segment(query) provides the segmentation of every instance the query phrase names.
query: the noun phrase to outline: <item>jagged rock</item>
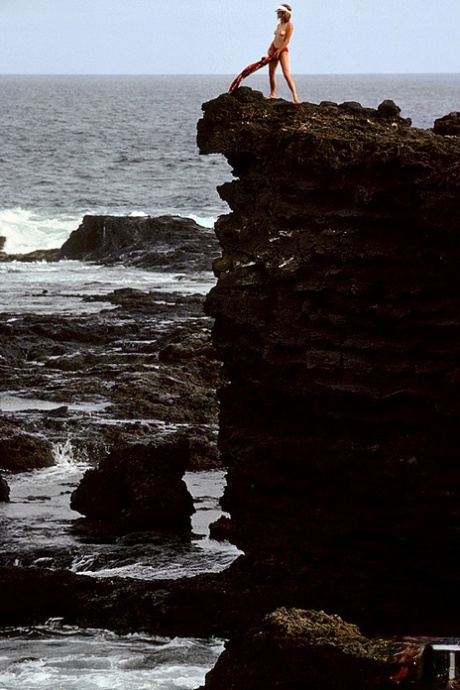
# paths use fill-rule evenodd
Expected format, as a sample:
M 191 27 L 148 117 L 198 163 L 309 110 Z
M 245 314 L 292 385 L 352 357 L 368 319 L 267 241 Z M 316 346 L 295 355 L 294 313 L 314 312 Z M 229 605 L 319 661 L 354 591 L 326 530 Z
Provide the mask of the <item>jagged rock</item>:
M 199 690 L 233 690 L 237 688 L 248 690 L 325 690 L 365 690 L 382 687 L 389 682 L 385 675 L 388 665 L 387 645 L 383 642 L 377 643 L 365 638 L 356 626 L 348 624 L 337 616 L 315 611 L 280 608 L 264 618 L 260 627 L 239 638 L 231 640 L 213 668 L 207 675 L 205 685 Z
M 434 133 L 439 135 L 446 136 L 456 136 L 460 135 L 460 112 L 451 112 L 451 113 L 443 117 L 436 119 L 434 123 L 433 130 Z
M 222 516 L 219 517 L 216 521 L 210 524 L 209 529 L 209 535 L 211 539 L 221 542 L 226 541 L 232 542 L 234 538 L 232 534 L 232 526 L 231 521 L 228 516 Z
M 0 476 L 0 502 L 8 502 L 10 499 L 10 489 L 7 483 L 1 475 Z
M 96 261 L 102 263 L 113 263 L 121 261 L 125 264 L 162 271 L 167 270 L 179 270 L 187 272 L 210 270 L 212 260 L 217 254 L 217 244 L 213 233 L 199 225 L 191 219 L 173 216 L 145 217 L 92 216 L 86 215 L 78 229 L 73 232 L 60 250 L 60 258 Z
M 398 117 L 401 112 L 401 108 L 394 103 L 394 101 L 389 99 L 382 101 L 379 105 L 377 109 L 378 114 L 387 117 Z
M 231 515 L 233 541 L 243 550 L 248 572 L 262 572 L 279 586 L 281 598 L 287 586 L 304 592 L 303 606 L 336 612 L 353 622 L 388 629 L 404 624 L 423 634 L 442 617 L 445 623 L 459 618 L 456 593 L 460 584 L 460 567 L 455 556 L 460 546 L 458 451 L 460 355 L 460 139 L 414 128 L 387 105 L 376 110 L 351 103 L 314 105 L 273 102 L 246 88 L 204 104 L 204 117 L 197 126 L 200 152 L 225 154 L 237 178 L 218 187 L 233 212 L 219 218 L 215 228 L 223 255 L 215 265 L 220 278 L 206 299 L 206 313 L 215 318 L 213 341 L 222 365 L 219 447 L 228 472 L 223 507 Z
M 175 440 L 171 439 L 161 444 L 135 444 L 115 450 L 100 462 L 98 468 L 87 471 L 78 487 L 71 495 L 71 508 L 86 516 L 86 520 L 78 520 L 75 526 L 75 532 L 92 539 L 98 538 L 105 539 L 109 536 L 135 531 L 157 531 L 181 534 L 189 532 L 191 528 L 190 516 L 194 513 L 193 500 L 182 478 L 189 461 L 189 446 L 185 437 Z
M 0 468 L 6 470 L 16 473 L 34 469 L 52 466 L 54 462 L 51 443 L 45 439 L 30 434 L 18 433 L 14 432 L 0 438 Z
M 20 391 L 18 398 L 26 395 L 31 401 L 29 410 L 23 413 L 7 412 L 8 418 L 17 422 L 9 433 L 27 430 L 61 444 L 70 439 L 74 449 L 93 457 L 95 444 L 107 449 L 114 446 L 115 425 L 101 426 L 99 418 L 118 419 L 117 428 L 124 428 L 125 443 L 156 432 L 162 423 L 188 423 L 194 426 L 193 436 L 200 434 L 207 436 L 209 425 L 214 428 L 217 422 L 218 406 L 215 390 L 218 383 L 220 364 L 215 357 L 210 338 L 212 320 L 203 315 L 203 296 L 195 294 L 185 295 L 122 288 L 105 295 L 96 295 L 97 299 L 116 306 L 94 314 L 80 315 L 4 314 L 0 321 L 0 360 L 3 391 Z M 59 416 L 51 410 L 43 411 L 37 401 L 46 401 L 46 407 L 68 407 L 67 413 Z M 84 405 L 101 405 L 95 416 L 85 413 Z

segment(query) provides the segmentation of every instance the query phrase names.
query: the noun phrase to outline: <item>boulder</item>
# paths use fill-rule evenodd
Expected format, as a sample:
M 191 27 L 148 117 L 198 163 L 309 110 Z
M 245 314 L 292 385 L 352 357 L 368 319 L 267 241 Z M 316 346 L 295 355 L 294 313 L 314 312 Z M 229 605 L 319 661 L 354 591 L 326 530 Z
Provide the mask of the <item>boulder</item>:
M 211 270 L 212 259 L 219 253 L 216 239 L 212 231 L 201 226 L 191 219 L 173 216 L 146 217 L 91 216 L 85 215 L 78 229 L 74 231 L 60 249 L 59 258 L 95 261 L 108 264 L 120 262 L 158 271 L 171 270 L 178 270 L 187 272 Z
M 433 133 L 444 136 L 460 136 L 460 112 L 455 112 L 455 111 L 435 120 L 433 128 Z
M 399 117 L 401 112 L 401 108 L 395 104 L 393 100 L 387 99 L 380 103 L 377 109 L 378 114 L 384 117 Z
M 52 466 L 54 462 L 51 443 L 45 439 L 34 435 L 17 432 L 0 438 L 0 468 L 6 470 L 17 473 L 29 470 Z
M 185 438 L 181 438 L 158 443 L 138 443 L 115 449 L 106 457 L 102 459 L 98 467 L 87 471 L 71 498 L 71 508 L 86 516 L 86 520 L 78 520 L 73 528 L 76 532 L 95 540 L 99 536 L 105 540 L 111 536 L 137 531 L 157 531 L 173 534 L 188 534 L 191 529 L 190 516 L 194 513 L 193 501 L 182 478 L 189 461 L 189 445 Z
M 207 674 L 205 684 L 200 690 L 233 690 L 240 687 L 246 690 L 340 690 L 365 690 L 381 688 L 387 666 L 387 646 L 384 642 L 377 643 L 365 638 L 356 626 L 347 623 L 338 616 L 310 610 L 280 608 L 264 618 L 259 628 L 229 642 L 214 668 Z
M 221 542 L 228 541 L 231 543 L 233 538 L 232 533 L 232 524 L 230 519 L 228 516 L 222 515 L 216 521 L 212 522 L 209 526 L 209 537 L 214 540 Z

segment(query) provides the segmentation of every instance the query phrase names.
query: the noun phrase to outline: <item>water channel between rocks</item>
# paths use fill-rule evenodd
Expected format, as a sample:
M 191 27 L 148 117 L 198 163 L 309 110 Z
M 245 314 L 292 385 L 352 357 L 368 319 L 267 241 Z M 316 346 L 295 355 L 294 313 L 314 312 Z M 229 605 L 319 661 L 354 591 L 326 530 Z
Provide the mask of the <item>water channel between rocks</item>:
M 44 430 L 53 444 L 54 466 L 5 476 L 10 487 L 10 503 L 0 504 L 0 564 L 9 566 L 61 568 L 92 578 L 119 577 L 142 580 L 182 578 L 225 569 L 240 553 L 234 546 L 209 539 L 208 527 L 221 513 L 218 503 L 225 484 L 225 472 L 218 470 L 187 472 L 184 479 L 195 503 L 191 536 L 166 538 L 150 533 L 130 534 L 106 544 L 86 543 L 71 533 L 71 524 L 81 516 L 70 509 L 70 497 L 86 470 L 94 466 L 95 458 L 87 461 L 83 448 L 85 440 L 101 438 L 101 444 L 109 429 L 123 428 L 126 435 L 131 427 L 142 427 L 146 435 L 160 437 L 177 431 L 188 432 L 189 420 L 171 420 L 154 415 L 125 414 L 110 408 L 111 399 L 91 386 L 85 391 L 78 368 L 53 367 L 53 349 L 37 352 L 34 346 L 27 367 L 13 371 L 0 392 L 0 414 L 27 430 Z M 120 266 L 105 267 L 73 261 L 64 261 L 57 264 L 0 264 L 0 272 L 5 278 L 0 289 L 0 310 L 13 328 L 24 321 L 27 334 L 29 318 L 52 318 L 58 329 L 66 327 L 67 319 L 101 319 L 103 329 L 106 315 L 116 329 L 121 322 L 120 336 L 100 348 L 101 367 L 114 365 L 118 382 L 126 372 L 132 382 L 158 368 L 158 361 L 150 352 L 158 339 L 168 342 L 169 333 L 200 320 L 202 315 L 167 307 L 177 295 L 205 295 L 215 282 L 211 273 L 158 273 Z M 192 690 L 203 683 L 205 673 L 213 666 L 224 645 L 222 640 L 169 639 L 141 634 L 121 636 L 106 630 L 79 629 L 54 619 L 41 626 L 0 629 L 0 690 L 63 690 L 117 690 Z M 145 328 L 137 333 L 138 314 L 125 316 L 103 297 L 120 286 L 141 291 L 155 290 L 158 309 L 147 315 Z M 56 341 L 66 357 L 75 356 L 87 346 L 77 341 Z M 195 428 L 195 433 L 213 435 L 213 429 L 205 424 Z M 128 348 L 133 362 L 122 360 L 123 348 Z M 135 330 L 124 333 L 129 320 Z M 84 326 L 75 321 L 74 333 Z M 63 418 L 52 416 L 61 408 Z
M 38 566 L 52 568 L 67 568 L 74 572 L 98 577 L 117 576 L 141 579 L 157 579 L 186 577 L 205 572 L 217 572 L 228 566 L 239 553 L 231 544 L 222 544 L 208 538 L 208 525 L 221 514 L 218 503 L 225 483 L 225 474 L 221 471 L 187 472 L 184 478 L 195 503 L 195 513 L 192 518 L 192 538 L 159 539 L 149 534 L 129 535 L 112 544 L 89 544 L 80 541 L 70 533 L 71 524 L 80 515 L 69 508 L 71 492 L 75 489 L 88 465 L 73 460 L 71 445 L 60 447 L 56 454 L 57 464 L 52 467 L 33 471 L 10 477 L 11 502 L 0 507 L 0 561 L 4 565 Z

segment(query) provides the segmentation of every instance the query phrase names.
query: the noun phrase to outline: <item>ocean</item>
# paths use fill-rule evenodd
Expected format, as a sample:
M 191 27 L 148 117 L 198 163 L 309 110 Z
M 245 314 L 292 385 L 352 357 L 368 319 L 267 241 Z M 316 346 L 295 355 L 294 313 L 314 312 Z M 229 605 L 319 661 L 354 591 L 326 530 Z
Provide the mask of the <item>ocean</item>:
M 159 215 L 171 213 L 191 217 L 209 228 L 216 216 L 227 211 L 226 204 L 219 199 L 215 186 L 231 177 L 230 168 L 221 156 L 199 156 L 196 146 L 196 123 L 201 115 L 201 104 L 226 91 L 232 76 L 0 76 L 0 236 L 6 237 L 5 249 L 8 253 L 23 252 L 60 246 L 86 213 L 126 215 L 135 214 Z M 338 102 L 357 100 L 368 107 L 375 107 L 384 99 L 393 99 L 401 108 L 403 117 L 411 117 L 416 127 L 431 128 L 434 119 L 460 107 L 460 75 L 434 75 L 296 76 L 300 100 L 316 103 L 326 99 Z M 267 93 L 267 75 L 257 73 L 242 83 Z M 278 96 L 289 99 L 289 94 L 280 76 Z
M 5 238 L 4 250 L 10 254 L 60 247 L 86 214 L 135 215 L 176 215 L 192 218 L 205 227 L 212 227 L 216 218 L 229 210 L 216 193 L 216 186 L 231 178 L 231 170 L 222 156 L 200 156 L 196 147 L 196 123 L 201 115 L 201 104 L 227 90 L 233 76 L 5 76 L 0 76 L 0 236 Z M 164 639 L 140 635 L 119 636 L 104 630 L 80 630 L 53 619 L 41 627 L 0 630 L 0 690 L 109 689 L 191 690 L 199 685 L 222 649 L 222 640 Z M 67 567 L 90 577 L 118 576 L 142 578 L 181 577 L 224 568 L 237 555 L 231 547 L 221 547 L 207 538 L 207 524 L 219 514 L 218 501 L 225 480 L 221 472 L 188 476 L 189 489 L 201 506 L 194 518 L 195 543 L 179 559 L 166 550 L 140 559 L 128 557 L 115 568 L 107 553 L 104 567 L 94 565 L 102 556 L 68 541 L 68 534 L 60 528 L 73 520 L 63 488 L 76 485 L 85 467 L 72 454 L 71 446 L 56 447 L 56 466 L 11 479 L 12 502 L 0 508 L 0 548 L 15 560 L 27 562 L 27 549 L 31 541 L 44 548 L 45 567 L 54 553 L 71 551 Z M 117 287 L 206 293 L 215 281 L 212 273 L 186 277 L 117 266 L 103 267 L 72 261 L 55 264 L 19 262 L 0 263 L 0 314 L 17 313 L 52 314 L 87 314 L 101 305 L 81 300 L 82 295 L 109 292 Z M 393 99 L 417 127 L 430 128 L 435 118 L 460 108 L 460 74 L 441 75 L 300 75 L 295 77 L 301 101 L 357 101 L 374 108 L 384 99 Z M 0 393 L 0 413 L 19 412 L 24 401 L 2 386 Z M 268 75 L 257 73 L 242 83 L 268 94 Z M 279 96 L 289 100 L 289 94 L 280 76 Z

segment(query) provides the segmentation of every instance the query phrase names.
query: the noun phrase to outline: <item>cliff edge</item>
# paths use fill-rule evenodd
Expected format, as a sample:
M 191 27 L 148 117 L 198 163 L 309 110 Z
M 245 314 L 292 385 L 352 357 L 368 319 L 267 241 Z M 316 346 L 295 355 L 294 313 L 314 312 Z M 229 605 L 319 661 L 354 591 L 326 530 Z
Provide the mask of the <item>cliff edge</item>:
M 456 634 L 459 611 L 456 603 L 460 577 L 460 482 L 458 436 L 460 425 L 460 142 L 456 115 L 437 121 L 433 130 L 418 130 L 399 115 L 399 108 L 387 100 L 374 110 L 355 103 L 292 104 L 264 99 L 260 93 L 241 87 L 234 96 L 223 95 L 203 105 L 204 115 L 198 124 L 198 143 L 201 153 L 224 153 L 237 179 L 217 188 L 232 212 L 219 218 L 215 228 L 223 255 L 213 263 L 218 282 L 206 299 L 206 312 L 215 318 L 213 341 L 224 366 L 220 396 L 220 444 L 229 477 L 222 507 L 231 514 L 231 539 L 246 553 L 238 567 L 252 570 L 255 578 L 297 592 L 300 605 L 339 614 L 371 631 Z

